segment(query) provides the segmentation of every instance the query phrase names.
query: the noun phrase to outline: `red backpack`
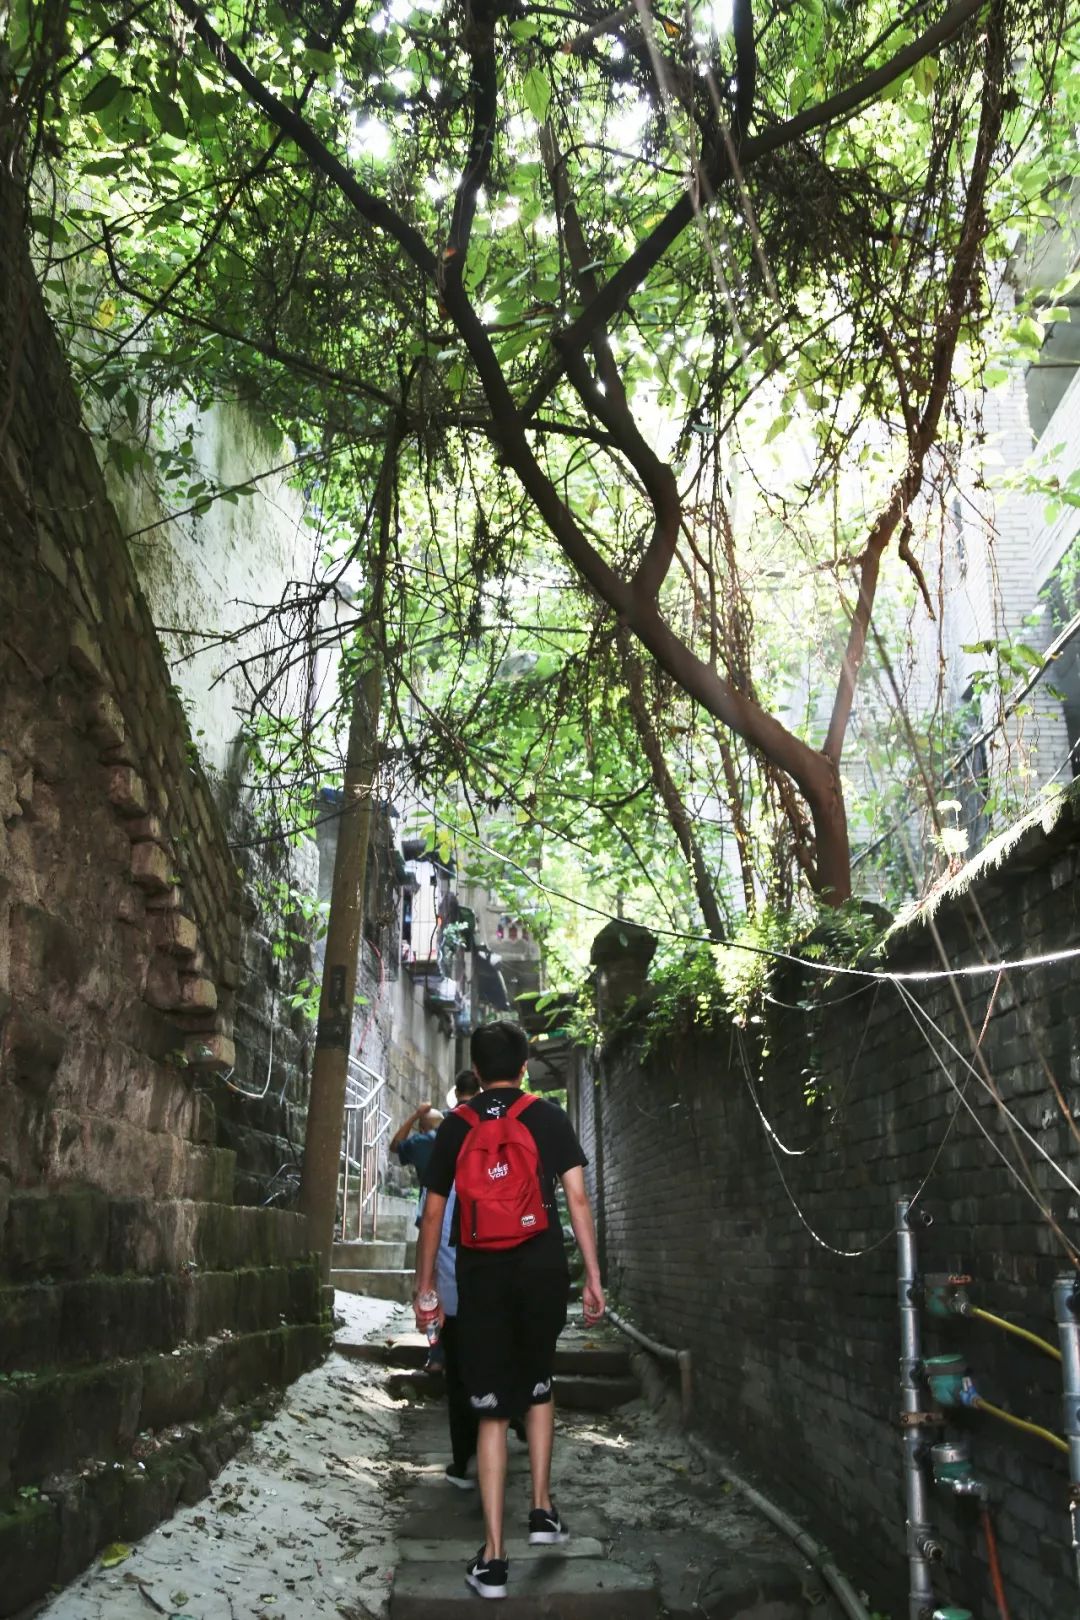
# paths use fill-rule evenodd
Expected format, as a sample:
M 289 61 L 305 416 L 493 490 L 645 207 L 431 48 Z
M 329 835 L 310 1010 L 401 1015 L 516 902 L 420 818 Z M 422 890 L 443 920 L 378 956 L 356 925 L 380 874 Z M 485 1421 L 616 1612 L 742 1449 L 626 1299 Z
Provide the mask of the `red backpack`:
M 513 1248 L 547 1229 L 550 1220 L 544 1202 L 541 1164 L 533 1134 L 521 1123 L 520 1116 L 537 1098 L 529 1094 L 516 1100 L 503 1115 L 484 1119 L 465 1103 L 453 1110 L 470 1127 L 456 1159 L 455 1185 L 459 1210 L 459 1242 L 467 1248 L 495 1251 Z

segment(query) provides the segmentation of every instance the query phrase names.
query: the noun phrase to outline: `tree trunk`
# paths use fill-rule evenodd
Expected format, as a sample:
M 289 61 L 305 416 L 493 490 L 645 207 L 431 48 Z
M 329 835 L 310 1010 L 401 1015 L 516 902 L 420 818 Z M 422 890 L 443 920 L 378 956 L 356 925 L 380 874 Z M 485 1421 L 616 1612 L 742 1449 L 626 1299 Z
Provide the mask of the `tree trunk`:
M 630 711 L 650 769 L 654 786 L 662 802 L 685 859 L 690 868 L 701 913 L 710 936 L 714 941 L 723 942 L 727 934 L 716 891 L 688 811 L 668 768 L 660 738 L 649 713 L 643 678 L 642 663 L 627 631 L 619 630 L 616 637 L 627 685 Z
M 308 1219 L 310 1241 L 321 1255 L 324 1280 L 329 1281 L 337 1211 L 337 1195 L 348 1070 L 364 914 L 367 863 L 374 813 L 374 788 L 378 766 L 378 740 L 384 659 L 381 650 L 371 652 L 368 667 L 356 676 L 353 688 L 342 803 L 326 936 L 324 964 L 299 1201 Z M 389 422 L 376 493 L 377 550 L 372 560 L 371 602 L 376 628 L 381 621 L 388 554 L 395 517 L 397 461 L 402 434 L 402 418 L 396 411 Z
M 300 1191 L 300 1209 L 308 1217 L 310 1240 L 322 1257 L 324 1280 L 329 1279 L 336 1221 L 338 1183 L 347 1076 L 364 909 L 364 891 L 373 812 L 373 787 L 377 765 L 377 741 L 382 675 L 381 661 L 377 661 L 356 680 L 353 695 L 347 758 L 326 940 L 325 958 Z

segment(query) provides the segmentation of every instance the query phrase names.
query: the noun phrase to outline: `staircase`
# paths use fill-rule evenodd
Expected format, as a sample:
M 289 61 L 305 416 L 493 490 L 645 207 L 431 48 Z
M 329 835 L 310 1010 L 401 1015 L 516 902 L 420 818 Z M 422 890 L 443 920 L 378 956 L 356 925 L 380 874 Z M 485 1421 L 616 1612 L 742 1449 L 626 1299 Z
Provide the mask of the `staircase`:
M 412 1294 L 415 1264 L 416 1200 L 380 1192 L 378 1196 L 377 1239 L 336 1243 L 333 1250 L 331 1280 L 334 1287 L 343 1291 L 401 1303 L 410 1303 Z
M 428 1347 L 421 1336 L 407 1332 L 389 1341 L 356 1343 L 339 1336 L 336 1349 L 346 1356 L 393 1369 L 388 1384 L 391 1395 L 409 1400 L 398 1454 L 414 1481 L 403 1502 L 403 1517 L 396 1534 L 399 1558 L 390 1603 L 390 1620 L 447 1620 L 476 1613 L 476 1598 L 462 1580 L 463 1565 L 484 1539 L 479 1493 L 449 1490 L 441 1477 L 448 1453 L 442 1378 L 430 1378 L 421 1371 Z M 654 1577 L 608 1556 L 613 1528 L 584 1491 L 575 1493 L 572 1483 L 573 1458 L 563 1456 L 568 1485 L 559 1499 L 573 1526 L 572 1540 L 558 1548 L 533 1548 L 515 1519 L 507 1542 L 512 1571 L 511 1593 L 501 1611 L 507 1620 L 654 1620 L 662 1613 Z M 640 1393 L 625 1347 L 603 1334 L 568 1324 L 556 1352 L 557 1402 L 560 1407 L 603 1414 Z M 511 1503 L 527 1492 L 528 1460 L 525 1448 L 511 1440 L 509 1467 Z M 563 1436 L 563 1449 L 573 1451 L 574 1442 Z
M 569 1410 L 606 1413 L 636 1398 L 641 1392 L 627 1350 L 619 1342 L 593 1330 L 587 1332 L 578 1325 L 568 1324 L 560 1337 L 554 1363 L 559 1407 Z M 422 1370 L 429 1350 L 425 1338 L 417 1333 L 402 1333 L 390 1340 L 355 1342 L 340 1334 L 334 1343 L 337 1352 L 349 1358 L 393 1369 L 387 1386 L 393 1398 L 417 1403 L 442 1400 L 446 1391 L 441 1374 L 428 1374 Z

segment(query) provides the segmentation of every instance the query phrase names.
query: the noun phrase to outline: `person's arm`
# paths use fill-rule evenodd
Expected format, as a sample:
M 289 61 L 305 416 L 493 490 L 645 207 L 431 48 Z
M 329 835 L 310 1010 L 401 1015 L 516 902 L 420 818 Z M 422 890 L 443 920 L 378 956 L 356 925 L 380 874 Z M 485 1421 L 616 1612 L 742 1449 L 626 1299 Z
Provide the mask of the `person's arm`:
M 598 1262 L 594 1221 L 585 1185 L 583 1168 L 578 1164 L 566 1170 L 560 1178 L 566 1197 L 571 1223 L 584 1263 L 583 1306 L 585 1320 L 588 1325 L 599 1321 L 606 1309 Z
M 423 1102 L 415 1112 L 408 1117 L 391 1139 L 389 1145 L 390 1150 L 396 1151 L 418 1123 L 422 1115 L 432 1107 L 429 1102 Z
M 441 1237 L 443 1218 L 447 1202 L 446 1198 L 428 1188 L 421 1219 L 417 1247 L 416 1271 L 413 1301 L 418 1330 L 423 1331 L 425 1324 L 431 1319 L 429 1314 L 420 1313 L 417 1302 L 422 1293 L 435 1290 L 434 1280 L 436 1259 Z M 436 1315 L 441 1325 L 445 1317 L 441 1301 Z

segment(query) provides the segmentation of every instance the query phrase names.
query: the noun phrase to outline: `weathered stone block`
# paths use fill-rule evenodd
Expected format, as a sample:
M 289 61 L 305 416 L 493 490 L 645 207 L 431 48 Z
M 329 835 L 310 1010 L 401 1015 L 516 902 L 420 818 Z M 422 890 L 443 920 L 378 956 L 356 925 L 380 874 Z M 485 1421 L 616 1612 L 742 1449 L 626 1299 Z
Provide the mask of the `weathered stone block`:
M 157 1430 L 194 1420 L 208 1410 L 210 1403 L 208 1388 L 207 1363 L 212 1352 L 204 1345 L 172 1355 L 152 1359 L 146 1364 L 142 1389 L 142 1403 L 139 1424 L 140 1429 Z
M 100 646 L 86 625 L 77 622 L 72 628 L 69 646 L 69 661 L 78 672 L 95 685 L 102 686 L 106 683 L 106 674 Z
M 157 816 L 151 814 L 131 819 L 124 829 L 133 843 L 148 840 L 159 844 L 164 848 L 168 849 L 168 841 L 163 831 L 161 823 Z
M 218 1004 L 217 989 L 212 979 L 201 975 L 191 974 L 180 974 L 180 1006 L 182 1010 L 193 1012 L 205 1012 L 214 1011 Z
M 102 690 L 94 694 L 90 704 L 89 717 L 90 735 L 102 751 L 123 747 L 126 735 L 126 728 L 122 712 L 114 697 L 106 691 Z
M 175 910 L 180 907 L 183 899 L 181 891 L 176 885 L 171 885 L 156 893 L 148 894 L 145 903 L 148 912 L 162 912 Z
M 227 1203 L 232 1199 L 236 1156 L 230 1149 L 212 1147 L 194 1148 L 187 1154 L 183 1169 L 183 1195 L 201 1201 Z
M 6 1022 L 4 1036 L 6 1073 L 14 1083 L 36 1097 L 43 1098 L 52 1087 L 66 1044 L 66 1032 L 60 1024 L 42 1014 L 35 1014 L 18 1006 Z
M 7 1263 L 13 1276 L 78 1274 L 99 1269 L 104 1263 L 108 1248 L 108 1201 L 102 1193 L 89 1189 L 54 1191 L 36 1189 L 32 1191 L 16 1191 L 11 1196 L 8 1223 Z
M 17 1446 L 12 1471 L 16 1485 L 39 1481 L 48 1474 L 64 1472 L 78 1456 L 109 1460 L 126 1454 L 137 1432 L 142 1393 L 143 1367 L 137 1363 L 118 1363 L 109 1367 L 51 1374 L 19 1388 L 22 1409 Z
M 9 822 L 21 816 L 24 812 L 17 791 L 16 776 L 10 759 L 6 753 L 0 753 L 0 822 Z
M 179 1008 L 181 1004 L 180 974 L 173 960 L 159 957 L 152 962 L 148 971 L 144 993 L 145 998 L 150 1005 L 161 1011 L 171 1012 Z
M 178 911 L 158 911 L 150 920 L 151 936 L 157 948 L 170 954 L 187 958 L 194 956 L 198 947 L 198 930 L 193 920 Z
M 52 984 L 58 984 L 70 993 L 83 977 L 87 963 L 87 944 L 81 933 L 62 918 L 35 905 L 19 904 L 12 907 L 10 925 L 11 975 L 13 984 L 39 1000 Z
M 166 852 L 154 843 L 144 842 L 131 845 L 131 873 L 133 881 L 140 887 L 152 893 L 163 894 L 171 889 L 171 864 Z
M 127 765 L 113 765 L 108 768 L 107 796 L 116 811 L 124 817 L 141 818 L 147 816 L 148 800 L 146 784 L 134 769 Z
M 13 1615 L 52 1585 L 55 1579 L 60 1541 L 58 1512 L 50 1500 L 39 1500 L 22 1505 L 12 1513 L 0 1515 L 0 1612 Z
M 188 1064 L 193 1067 L 214 1072 L 229 1072 L 235 1067 L 236 1053 L 234 1042 L 222 1033 L 191 1035 L 185 1043 L 185 1054 Z
M 69 1282 L 62 1289 L 62 1333 L 66 1361 L 99 1361 L 119 1356 L 136 1357 L 151 1351 L 169 1351 L 185 1334 L 184 1286 L 178 1277 L 97 1277 Z
M 55 538 L 40 520 L 37 527 L 38 554 L 41 561 L 52 576 L 66 589 L 69 581 L 69 571 L 67 559 L 57 544 Z
M 61 1309 L 61 1291 L 57 1286 L 37 1285 L 0 1288 L 0 1372 L 9 1372 L 16 1369 L 30 1369 L 51 1364 L 56 1359 L 60 1337 Z
M 17 1442 L 19 1407 L 16 1393 L 12 1387 L 0 1387 L 0 1502 L 6 1501 L 12 1493 L 11 1467 Z

